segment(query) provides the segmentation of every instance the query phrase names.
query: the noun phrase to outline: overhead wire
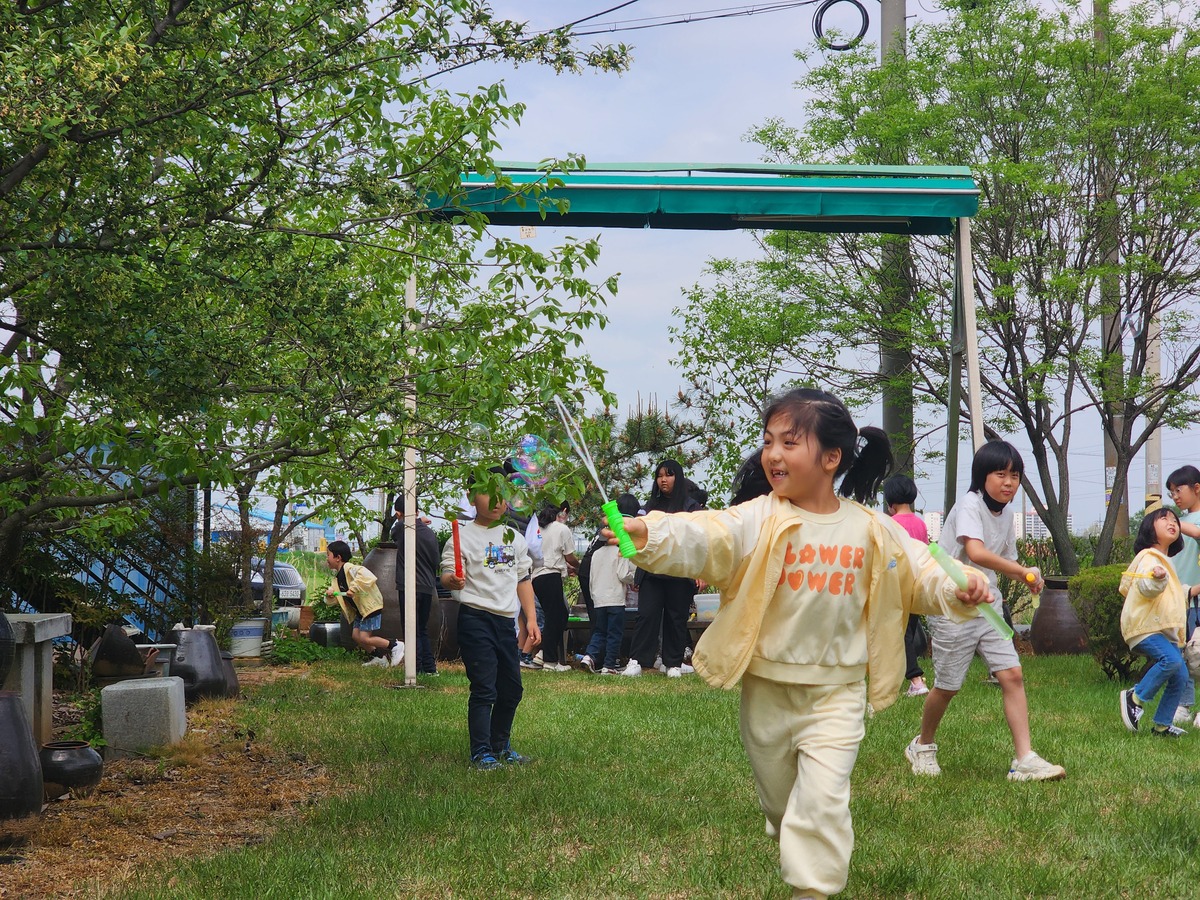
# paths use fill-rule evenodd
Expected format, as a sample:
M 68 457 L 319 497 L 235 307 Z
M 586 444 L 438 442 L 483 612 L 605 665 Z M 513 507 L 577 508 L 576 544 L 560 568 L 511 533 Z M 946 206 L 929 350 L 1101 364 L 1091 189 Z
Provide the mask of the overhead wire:
M 779 12 L 818 4 L 823 0 L 786 0 L 782 2 L 738 7 L 731 7 L 660 16 L 618 20 L 600 25 L 593 30 L 572 32 L 577 37 L 581 37 L 639 30 L 698 22 Z M 599 13 L 581 21 L 586 21 L 598 18 L 607 13 Z

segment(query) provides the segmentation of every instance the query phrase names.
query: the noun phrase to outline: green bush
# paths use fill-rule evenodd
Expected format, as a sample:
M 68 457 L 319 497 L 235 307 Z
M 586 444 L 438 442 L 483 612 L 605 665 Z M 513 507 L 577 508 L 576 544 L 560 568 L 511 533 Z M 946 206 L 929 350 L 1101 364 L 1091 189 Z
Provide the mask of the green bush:
M 276 665 L 288 665 L 301 662 L 312 662 L 320 660 L 342 660 L 354 658 L 352 654 L 340 646 L 326 647 L 302 637 L 294 637 L 285 629 L 280 628 L 275 631 L 272 649 L 269 659 L 270 663 Z
M 1087 632 L 1090 650 L 1101 668 L 1110 679 L 1129 681 L 1145 661 L 1141 655 L 1129 649 L 1121 634 L 1120 617 L 1124 599 L 1119 591 L 1121 576 L 1127 566 L 1126 562 L 1095 568 L 1085 569 L 1068 580 L 1068 596 Z

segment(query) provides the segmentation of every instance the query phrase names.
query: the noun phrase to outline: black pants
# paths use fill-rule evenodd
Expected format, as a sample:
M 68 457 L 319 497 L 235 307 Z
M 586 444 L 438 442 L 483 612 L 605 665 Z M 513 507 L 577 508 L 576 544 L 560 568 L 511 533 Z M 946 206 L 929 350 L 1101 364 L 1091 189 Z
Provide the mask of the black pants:
M 682 666 L 684 652 L 687 645 L 687 622 L 696 588 L 694 580 L 644 575 L 638 593 L 638 621 L 631 648 L 631 658 L 645 668 L 653 665 L 657 653 L 660 629 L 662 637 L 662 660 L 666 668 Z
M 906 656 L 906 671 L 905 678 L 910 681 L 919 677 L 923 677 L 923 671 L 919 663 L 919 655 L 927 646 L 927 640 L 923 631 L 920 618 L 916 615 L 910 615 L 908 621 L 904 639 Z
M 563 637 L 568 620 L 562 577 L 559 572 L 544 573 L 533 579 L 532 586 L 543 611 L 545 623 L 542 633 L 542 657 L 544 663 L 559 663 L 562 655 Z
M 417 672 L 424 674 L 437 673 L 436 662 L 432 649 L 427 627 L 433 600 L 433 594 L 418 592 L 416 596 L 416 650 Z M 400 593 L 401 640 L 406 632 L 405 628 L 406 622 L 405 604 L 403 600 L 403 592 Z
M 515 712 L 523 694 L 514 619 L 460 604 L 457 625 L 459 647 L 469 681 L 468 724 L 472 760 L 488 753 L 498 754 L 508 747 Z

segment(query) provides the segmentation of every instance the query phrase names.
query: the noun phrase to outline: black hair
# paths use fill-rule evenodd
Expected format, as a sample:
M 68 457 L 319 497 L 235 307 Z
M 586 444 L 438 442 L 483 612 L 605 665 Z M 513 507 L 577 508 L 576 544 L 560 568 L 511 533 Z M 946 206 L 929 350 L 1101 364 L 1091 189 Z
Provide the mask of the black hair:
M 636 517 L 640 510 L 640 504 L 636 497 L 629 493 L 622 493 L 616 500 L 618 510 L 624 517 Z
M 877 494 L 882 481 L 890 474 L 893 462 L 889 438 L 881 429 L 870 426 L 858 430 L 848 409 L 842 401 L 829 392 L 808 388 L 797 388 L 778 395 L 771 400 L 761 416 L 764 432 L 773 418 L 782 417 L 790 421 L 790 432 L 794 435 L 809 434 L 816 440 L 822 451 L 841 449 L 841 458 L 834 477 L 843 476 L 839 491 L 843 497 L 851 497 L 861 503 L 871 502 Z
M 501 475 L 507 478 L 515 473 L 516 469 L 511 460 L 507 459 L 501 464 L 492 466 L 487 469 L 487 473 Z M 466 488 L 468 495 L 473 496 L 478 493 L 480 484 L 473 475 L 467 477 Z
M 340 558 L 343 562 L 349 561 L 354 554 L 347 542 L 340 540 L 336 540 L 327 544 L 327 550 L 336 557 Z
M 563 512 L 569 512 L 569 501 L 564 501 L 557 503 L 551 501 L 543 504 L 537 511 L 537 518 L 539 527 L 544 528 L 553 521 L 556 520 L 558 515 Z
M 1192 465 L 1185 465 L 1173 471 L 1168 477 L 1166 481 L 1167 488 L 1190 486 L 1194 486 L 1200 483 L 1200 469 Z
M 972 461 L 969 491 L 983 493 L 987 477 L 992 473 L 1010 470 L 1019 476 L 1024 474 L 1024 463 L 1019 451 L 1010 443 L 1000 440 L 991 440 L 982 445 L 976 452 Z
M 690 496 L 687 487 L 687 479 L 682 466 L 677 460 L 668 458 L 662 460 L 655 466 L 650 499 L 646 508 L 671 513 L 685 510 Z M 658 482 L 658 473 L 664 469 L 675 477 L 674 487 L 669 495 L 660 493 Z
M 760 447 L 745 458 L 734 477 L 733 482 L 733 491 L 729 505 L 736 505 L 766 494 L 770 492 L 771 488 L 762 465 L 762 448 Z
M 915 483 L 908 475 L 898 474 L 890 477 L 883 485 L 883 494 L 885 503 L 891 506 L 902 505 L 913 505 L 918 497 L 918 491 Z
M 1166 507 L 1161 507 L 1145 515 L 1138 530 L 1134 545 L 1134 552 L 1137 553 L 1150 547 L 1157 547 L 1158 542 L 1155 530 L 1155 524 L 1158 519 L 1168 515 L 1175 517 L 1178 523 L 1178 517 L 1174 510 Z M 1183 537 L 1181 532 L 1169 547 L 1167 551 L 1168 557 L 1173 556 L 1182 551 L 1183 547 Z

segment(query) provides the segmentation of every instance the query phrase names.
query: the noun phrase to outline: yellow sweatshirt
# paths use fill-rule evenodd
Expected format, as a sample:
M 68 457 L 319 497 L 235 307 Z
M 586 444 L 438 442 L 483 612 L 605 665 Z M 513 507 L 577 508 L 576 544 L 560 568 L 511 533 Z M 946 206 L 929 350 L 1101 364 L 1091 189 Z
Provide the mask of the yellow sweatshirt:
M 979 614 L 955 598 L 955 586 L 921 544 L 913 540 L 889 518 L 846 499 L 832 516 L 813 515 L 772 494 L 725 510 L 647 515 L 648 541 L 635 560 L 640 568 L 662 574 L 701 578 L 720 589 L 722 605 L 698 643 L 693 664 L 712 686 L 732 688 L 747 670 L 773 680 L 809 684 L 849 683 L 870 675 L 869 702 L 878 711 L 895 701 L 905 668 L 903 637 L 909 613 L 944 615 L 959 623 Z
M 384 605 L 382 595 L 377 583 L 377 576 L 365 566 L 345 563 L 344 567 L 350 597 L 340 596 L 336 598 L 347 620 L 352 623 L 357 615 L 365 618 L 382 609 Z M 340 591 L 336 572 L 332 581 L 333 591 Z
M 1123 638 L 1131 648 L 1151 634 L 1162 634 L 1179 646 L 1184 645 L 1184 638 L 1187 606 L 1185 589 L 1168 557 L 1155 548 L 1147 548 L 1138 553 L 1122 577 L 1119 590 L 1125 601 L 1122 608 L 1120 623 Z M 1167 572 L 1164 578 L 1155 578 L 1151 573 L 1156 566 L 1160 566 Z

